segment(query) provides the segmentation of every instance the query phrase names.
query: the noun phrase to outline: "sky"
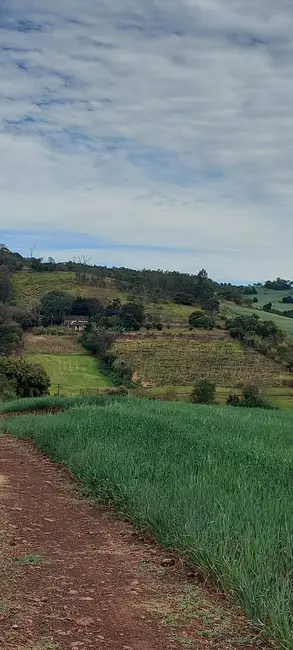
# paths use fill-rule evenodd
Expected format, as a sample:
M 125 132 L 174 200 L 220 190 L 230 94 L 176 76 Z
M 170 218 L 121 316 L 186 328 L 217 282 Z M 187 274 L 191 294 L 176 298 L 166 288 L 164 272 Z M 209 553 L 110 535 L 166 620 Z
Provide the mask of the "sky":
M 280 276 L 292 278 L 291 255 L 293 232 L 293 0 L 116 0 L 0 0 L 0 241 L 28 256 L 33 247 L 35 255 L 63 260 L 83 254 L 93 263 L 127 267 L 173 269 L 193 273 L 204 267 L 217 281 L 252 282 Z

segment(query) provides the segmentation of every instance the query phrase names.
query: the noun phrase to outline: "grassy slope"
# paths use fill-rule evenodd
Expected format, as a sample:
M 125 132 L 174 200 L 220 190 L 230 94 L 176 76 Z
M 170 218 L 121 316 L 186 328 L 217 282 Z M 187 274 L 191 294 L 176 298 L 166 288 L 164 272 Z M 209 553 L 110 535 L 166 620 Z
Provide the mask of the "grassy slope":
M 127 300 L 127 295 L 116 290 L 77 284 L 75 278 L 75 273 L 71 272 L 37 273 L 24 272 L 13 274 L 13 293 L 16 304 L 27 307 L 35 300 L 39 300 L 45 292 L 55 289 L 72 292 L 75 295 L 80 295 L 88 297 L 96 297 L 103 301 L 110 300 L 118 296 L 123 303 Z M 170 301 L 163 303 L 148 303 L 146 311 L 152 314 L 160 316 L 163 322 L 171 321 L 176 326 L 187 325 L 189 315 L 195 308 L 176 304 Z
M 185 552 L 193 562 L 203 567 L 236 600 L 244 607 L 249 617 L 268 630 L 285 650 L 292 650 L 293 602 L 292 564 L 293 510 L 291 495 L 293 468 L 293 416 L 281 413 L 157 403 L 126 399 L 120 402 L 115 400 L 103 408 L 87 407 L 71 410 L 56 416 L 26 416 L 2 421 L 2 428 L 21 437 L 29 436 L 57 462 L 63 462 L 96 497 L 115 504 L 120 512 L 125 512 L 138 527 L 151 529 L 161 544 Z
M 121 340 L 113 345 L 113 351 L 126 360 L 130 362 L 137 375 L 141 380 L 158 386 L 179 385 L 190 385 L 198 378 L 203 377 L 213 380 L 219 385 L 231 387 L 253 380 L 257 381 L 264 386 L 277 386 L 282 384 L 282 379 L 285 373 L 279 365 L 265 357 L 253 351 L 243 349 L 240 344 L 227 336 L 224 332 L 216 330 L 212 332 L 199 332 L 192 337 L 188 336 L 176 338 L 163 337 L 156 339 L 146 337 Z
M 60 393 L 66 395 L 74 395 L 79 394 L 81 390 L 91 390 L 112 385 L 110 381 L 98 371 L 97 364 L 93 357 L 78 355 L 62 355 L 40 354 L 25 355 L 30 360 L 43 366 L 47 372 L 51 380 L 51 394 L 56 394 L 58 383 L 60 386 Z
M 271 302 L 273 307 L 274 308 L 279 310 L 284 311 L 291 308 L 291 305 L 280 302 L 284 296 L 289 296 L 289 295 L 293 297 L 293 289 L 286 291 L 277 291 L 266 289 L 263 287 L 257 287 L 257 292 L 258 304 L 261 308 L 265 303 Z
M 246 315 L 257 314 L 263 320 L 270 320 L 274 322 L 280 328 L 284 330 L 286 334 L 289 338 L 293 338 L 293 319 L 280 316 L 281 315 L 267 313 L 260 310 L 236 305 L 232 303 L 225 303 L 224 310 L 227 315 Z M 265 301 L 268 302 L 269 300 Z

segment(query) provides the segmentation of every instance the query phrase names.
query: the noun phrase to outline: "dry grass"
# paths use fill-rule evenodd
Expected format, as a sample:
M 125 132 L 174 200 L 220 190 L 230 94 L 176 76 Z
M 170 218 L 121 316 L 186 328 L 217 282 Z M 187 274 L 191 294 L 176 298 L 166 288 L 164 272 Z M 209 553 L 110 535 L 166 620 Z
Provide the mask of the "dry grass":
M 24 343 L 23 350 L 24 354 L 42 354 L 81 355 L 85 354 L 85 352 L 81 345 L 78 343 L 77 338 L 74 334 L 70 335 L 57 335 L 53 336 L 43 335 L 35 335 L 27 332 L 24 336 Z

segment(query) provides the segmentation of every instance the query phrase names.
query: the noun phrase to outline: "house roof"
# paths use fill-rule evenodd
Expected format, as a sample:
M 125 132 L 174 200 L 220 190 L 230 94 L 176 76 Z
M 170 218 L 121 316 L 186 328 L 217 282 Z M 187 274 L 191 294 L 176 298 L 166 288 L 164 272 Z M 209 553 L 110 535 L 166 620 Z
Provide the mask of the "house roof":
M 89 318 L 88 316 L 72 315 L 68 315 L 64 317 L 64 322 L 86 322 L 86 324 L 89 320 Z

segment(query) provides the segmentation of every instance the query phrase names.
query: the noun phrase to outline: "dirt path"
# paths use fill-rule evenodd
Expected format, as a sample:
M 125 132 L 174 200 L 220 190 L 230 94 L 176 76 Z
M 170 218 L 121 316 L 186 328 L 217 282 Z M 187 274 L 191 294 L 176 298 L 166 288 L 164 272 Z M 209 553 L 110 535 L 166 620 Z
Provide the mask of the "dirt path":
M 167 650 L 183 648 L 252 648 L 256 640 L 238 612 L 232 612 L 222 598 L 195 581 L 195 577 L 155 546 L 139 538 L 130 525 L 118 519 L 111 511 L 98 507 L 79 497 L 75 486 L 67 472 L 53 464 L 28 443 L 21 443 L 2 436 L 0 440 L 0 585 L 0 647 L 4 650 L 87 650 L 92 649 L 117 650 Z

